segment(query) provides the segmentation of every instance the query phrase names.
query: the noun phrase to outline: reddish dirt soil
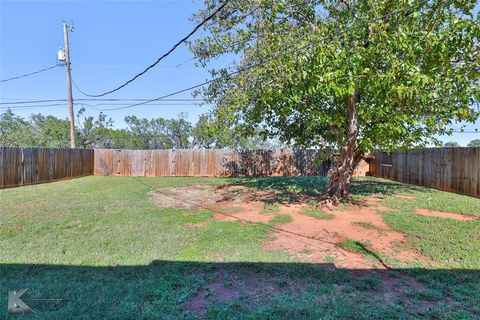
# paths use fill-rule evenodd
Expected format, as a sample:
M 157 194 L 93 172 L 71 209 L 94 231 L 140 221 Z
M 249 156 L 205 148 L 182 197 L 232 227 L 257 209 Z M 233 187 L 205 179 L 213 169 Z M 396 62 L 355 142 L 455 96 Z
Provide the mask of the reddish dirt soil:
M 356 205 L 351 205 L 340 208 L 321 208 L 307 204 L 305 201 L 316 198 L 299 195 L 279 202 L 279 194 L 274 191 L 260 191 L 240 186 L 228 186 L 218 187 L 201 184 L 195 184 L 189 186 L 161 189 L 161 192 L 152 192 L 152 201 L 162 207 L 191 209 L 185 214 L 191 214 L 206 209 L 214 212 L 214 218 L 223 221 L 239 221 L 243 223 L 269 223 L 277 214 L 288 214 L 292 218 L 290 222 L 276 225 L 270 232 L 268 239 L 264 245 L 265 249 L 287 251 L 301 261 L 317 263 L 328 269 L 348 269 L 359 277 L 374 273 L 381 277 L 380 289 L 374 292 L 365 293 L 373 299 L 381 299 L 386 305 L 397 303 L 399 299 L 412 310 L 418 307 L 405 296 L 405 290 L 426 291 L 425 286 L 411 277 L 400 272 L 388 270 L 386 274 L 382 271 L 388 267 L 375 253 L 388 256 L 402 262 L 426 261 L 423 256 L 406 245 L 405 235 L 390 228 L 384 221 L 382 211 L 396 211 L 381 205 L 382 198 L 368 198 Z M 208 279 L 191 298 L 186 301 L 184 307 L 197 316 L 204 317 L 211 303 L 240 299 L 244 296 L 252 297 L 256 300 L 266 299 L 283 293 L 284 288 L 292 288 L 301 293 L 307 286 L 279 274 L 268 279 L 260 274 L 217 270 L 204 275 Z M 373 253 L 368 256 L 340 248 L 338 244 L 347 238 L 365 243 L 366 249 Z M 435 212 L 419 209 L 416 213 L 465 220 L 470 220 L 475 218 L 451 213 Z M 307 210 L 333 215 L 333 219 L 319 219 L 303 214 Z M 205 223 L 191 224 L 186 225 L 192 228 L 203 228 Z M 434 301 L 422 303 L 429 305 L 434 305 Z M 334 284 L 339 290 L 343 286 Z M 412 198 L 405 196 L 406 201 Z M 199 204 L 203 209 L 196 208 Z M 272 204 L 276 206 L 264 207 Z
M 276 275 L 271 278 L 266 277 L 259 273 L 245 272 L 237 272 L 222 270 L 221 268 L 209 273 L 204 273 L 205 277 L 213 279 L 206 282 L 195 294 L 192 299 L 188 299 L 185 306 L 189 311 L 198 316 L 204 316 L 211 304 L 215 302 L 221 302 L 229 300 L 237 299 L 241 296 L 249 296 L 258 299 L 266 298 L 283 293 L 287 289 L 293 288 L 300 291 L 300 286 L 283 275 Z M 281 288 L 278 283 L 285 284 Z
M 193 314 L 203 314 L 207 311 L 208 307 L 213 301 L 217 301 L 221 302 L 238 298 L 239 293 L 238 289 L 232 286 L 228 287 L 223 284 L 220 277 L 217 276 L 213 281 L 208 283 L 201 288 L 193 298 L 189 301 L 188 308 Z
M 153 193 L 153 201 L 163 207 L 186 208 L 192 208 L 198 203 L 205 209 L 211 209 L 215 214 L 213 218 L 224 221 L 235 221 L 257 223 L 268 223 L 278 214 L 287 214 L 291 216 L 291 222 L 278 225 L 271 230 L 268 241 L 264 245 L 267 250 L 281 250 L 286 251 L 303 261 L 320 263 L 331 262 L 338 268 L 359 269 L 385 269 L 386 265 L 375 253 L 386 255 L 402 262 L 424 261 L 423 257 L 417 252 L 407 247 L 405 235 L 390 228 L 384 221 L 381 211 L 393 209 L 378 205 L 382 198 L 370 198 L 363 201 L 358 205 L 350 205 L 342 209 L 332 208 L 320 208 L 297 201 L 290 203 L 279 203 L 277 208 L 270 211 L 265 211 L 264 206 L 275 202 L 278 197 L 277 191 L 260 191 L 240 186 L 227 186 L 217 187 L 209 185 L 195 184 L 189 186 L 165 189 L 160 189 L 166 194 L 173 195 L 179 199 L 184 199 L 187 194 L 189 202 L 173 199 L 158 193 Z M 355 252 L 351 252 L 338 247 L 339 243 L 348 239 L 358 241 L 366 244 L 365 248 L 373 254 L 367 255 Z M 319 219 L 302 214 L 306 210 L 314 210 L 333 215 L 334 219 Z
M 477 219 L 475 218 L 476 217 L 459 214 L 446 212 L 438 211 L 423 209 L 416 209 L 416 213 L 421 215 L 437 217 L 442 218 L 446 218 L 458 220 L 463 221 L 471 221 Z
M 347 239 L 351 239 L 367 244 L 366 249 L 372 252 L 384 254 L 405 262 L 423 259 L 420 255 L 413 251 L 406 248 L 405 243 L 405 236 L 401 233 L 391 230 L 383 220 L 383 216 L 374 208 L 353 206 L 340 211 L 323 209 L 323 213 L 335 214 L 335 218 L 326 220 L 318 219 L 301 214 L 302 210 L 306 210 L 304 206 L 281 206 L 279 212 L 292 215 L 292 222 L 281 225 L 281 229 L 294 233 L 285 235 L 283 231 L 276 231 L 271 241 L 266 244 L 267 248 L 273 250 L 283 249 L 303 260 L 319 262 L 325 262 L 332 261 L 336 267 L 352 269 L 385 268 L 381 260 L 369 258 L 362 254 L 347 251 L 338 247 L 337 244 Z M 355 223 L 365 223 L 369 228 Z

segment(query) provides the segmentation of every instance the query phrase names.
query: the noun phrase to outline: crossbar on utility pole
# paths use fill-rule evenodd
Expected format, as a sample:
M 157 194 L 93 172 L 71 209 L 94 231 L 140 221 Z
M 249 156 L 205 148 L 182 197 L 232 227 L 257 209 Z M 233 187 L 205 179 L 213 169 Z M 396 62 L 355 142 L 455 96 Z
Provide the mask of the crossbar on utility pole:
M 74 115 L 73 104 L 72 85 L 71 76 L 70 57 L 69 50 L 68 31 L 68 27 L 65 21 L 63 22 L 64 40 L 65 59 L 66 67 L 67 84 L 68 98 L 69 113 L 70 121 L 70 147 L 75 149 L 75 130 Z

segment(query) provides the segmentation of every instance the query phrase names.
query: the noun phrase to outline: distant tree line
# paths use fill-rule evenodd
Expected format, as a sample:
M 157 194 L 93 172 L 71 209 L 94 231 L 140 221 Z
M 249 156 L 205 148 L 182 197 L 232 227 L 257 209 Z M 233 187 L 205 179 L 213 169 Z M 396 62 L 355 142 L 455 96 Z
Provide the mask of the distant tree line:
M 459 143 L 454 141 L 449 141 L 451 142 L 445 142 L 443 146 L 448 148 L 452 148 L 461 147 Z M 467 147 L 480 147 L 480 139 L 475 139 L 471 141 L 467 144 Z
M 112 119 L 101 113 L 96 117 L 85 115 L 85 109 L 81 107 L 76 116 L 76 144 L 78 148 L 107 148 L 140 149 L 158 149 L 217 148 L 243 148 L 248 149 L 273 148 L 280 147 L 279 142 L 274 139 L 263 137 L 260 133 L 246 136 L 238 126 L 234 127 L 226 123 L 220 123 L 207 114 L 201 115 L 197 122 L 193 124 L 187 120 L 185 114 L 179 114 L 176 119 L 152 118 L 153 119 L 141 118 L 134 115 L 126 116 L 124 120 L 128 126 L 122 130 L 114 128 Z M 0 146 L 21 147 L 69 147 L 69 121 L 50 115 L 32 114 L 28 119 L 15 114 L 10 108 L 0 114 Z

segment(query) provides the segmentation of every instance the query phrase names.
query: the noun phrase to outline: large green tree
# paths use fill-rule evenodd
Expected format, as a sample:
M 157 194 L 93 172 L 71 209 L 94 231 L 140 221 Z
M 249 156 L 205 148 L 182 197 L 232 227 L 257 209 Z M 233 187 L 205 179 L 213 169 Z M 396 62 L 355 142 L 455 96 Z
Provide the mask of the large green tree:
M 27 145 L 39 147 L 54 147 L 58 148 L 65 147 L 69 147 L 70 143 L 69 127 L 69 123 L 68 119 L 61 119 L 51 115 L 43 115 L 39 113 L 37 114 L 32 114 L 30 118 L 29 131 L 31 137 L 30 141 Z
M 11 147 L 16 147 L 24 145 L 29 145 L 31 141 L 31 137 L 32 125 L 22 117 L 15 115 L 11 109 L 7 109 L 6 111 L 0 114 L 0 146 Z
M 80 108 L 77 113 L 76 130 L 76 135 L 77 147 L 86 148 L 95 148 L 102 147 L 111 140 L 110 135 L 113 124 L 113 120 L 101 112 L 96 119 L 92 116 L 84 116 L 85 108 Z
M 345 197 L 350 198 L 348 187 L 354 166 L 374 148 L 392 149 L 423 145 L 431 142 L 437 134 L 451 133 L 447 125 L 457 121 L 473 121 L 479 116 L 475 108 L 480 98 L 479 19 L 473 12 L 476 2 L 471 0 L 346 0 L 342 1 L 300 0 L 230 0 L 222 13 L 206 26 L 204 35 L 189 45 L 203 66 L 209 66 L 210 61 L 224 55 L 236 59 L 236 63 L 221 69 L 212 69 L 212 75 L 220 78 L 201 92 L 214 106 L 217 119 L 237 120 L 238 125 L 252 132 L 263 130 L 280 137 L 284 142 L 307 147 L 318 147 L 335 156 L 336 166 L 330 177 L 325 199 L 334 203 Z M 193 17 L 198 20 L 207 15 L 225 0 L 204 0 L 206 6 Z
M 235 125 L 235 121 L 229 121 L 216 117 L 215 114 L 202 114 L 195 125 L 192 130 L 192 138 L 193 136 L 192 146 L 198 148 L 225 148 L 248 149 L 275 149 L 283 147 L 282 145 L 276 138 L 266 139 L 262 136 L 262 132 L 254 132 L 247 135 L 243 132 L 241 127 Z
M 191 146 L 190 139 L 192 128 L 191 123 L 187 121 L 184 114 L 179 114 L 177 119 L 165 119 L 160 117 L 151 119 L 143 118 L 139 118 L 133 115 L 125 117 L 125 120 L 133 137 L 133 141 L 136 148 L 145 149 L 157 149 L 180 148 L 188 148 Z

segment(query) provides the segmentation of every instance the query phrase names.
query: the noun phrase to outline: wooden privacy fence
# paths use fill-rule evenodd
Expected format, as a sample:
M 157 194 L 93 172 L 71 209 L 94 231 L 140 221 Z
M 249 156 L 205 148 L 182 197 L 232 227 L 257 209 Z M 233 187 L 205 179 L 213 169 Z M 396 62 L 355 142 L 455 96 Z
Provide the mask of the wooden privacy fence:
M 370 174 L 375 176 L 389 179 L 405 183 L 424 186 L 446 191 L 455 192 L 480 198 L 480 147 L 472 147 L 470 148 L 437 148 L 410 150 L 405 152 L 397 152 L 387 153 L 383 151 L 375 151 L 374 158 L 370 163 Z
M 245 150 L 221 149 L 196 149 L 174 150 L 127 150 L 95 149 L 95 167 L 94 174 L 101 176 L 117 175 L 122 176 L 246 176 L 286 176 L 309 175 L 326 175 L 331 164 L 327 161 L 321 162 L 317 161 L 317 150 Z
M 94 149 L 74 149 L 64 148 L 60 149 L 54 148 L 26 148 L 0 147 L 0 188 L 5 187 L 9 187 L 39 183 L 89 175 L 93 175 L 94 153 Z

